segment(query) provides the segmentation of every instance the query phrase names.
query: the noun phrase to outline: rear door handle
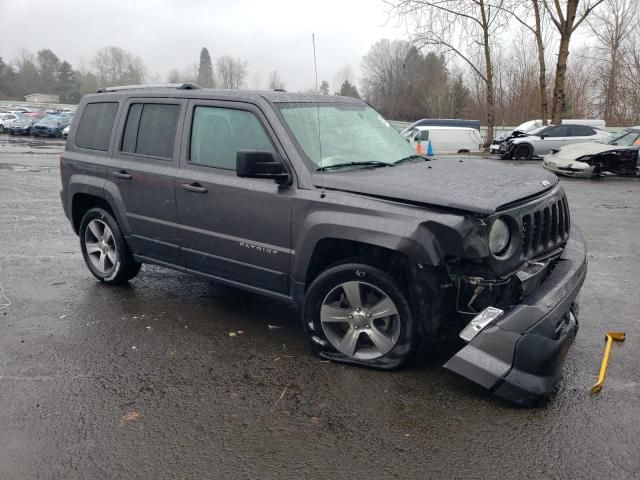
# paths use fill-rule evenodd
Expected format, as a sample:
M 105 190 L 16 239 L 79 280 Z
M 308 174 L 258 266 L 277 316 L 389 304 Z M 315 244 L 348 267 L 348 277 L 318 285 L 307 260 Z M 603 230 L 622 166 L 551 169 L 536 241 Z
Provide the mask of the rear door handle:
M 195 193 L 207 193 L 208 190 L 200 184 L 196 182 L 197 183 L 190 183 L 192 184 L 184 183 L 182 185 L 183 189 Z
M 128 174 L 126 170 L 122 170 L 118 172 L 112 172 L 112 176 L 116 178 L 128 180 L 132 179 L 132 175 Z

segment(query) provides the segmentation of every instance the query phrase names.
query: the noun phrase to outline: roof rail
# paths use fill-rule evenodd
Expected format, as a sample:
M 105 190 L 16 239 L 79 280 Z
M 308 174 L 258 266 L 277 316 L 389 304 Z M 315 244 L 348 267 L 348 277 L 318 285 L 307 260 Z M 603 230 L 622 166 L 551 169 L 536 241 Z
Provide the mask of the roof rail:
M 194 83 L 170 83 L 168 84 L 151 84 L 129 85 L 122 86 L 104 87 L 99 88 L 95 93 L 100 93 L 120 91 L 125 90 L 137 90 L 159 88 L 172 88 L 184 90 L 200 89 L 201 87 Z

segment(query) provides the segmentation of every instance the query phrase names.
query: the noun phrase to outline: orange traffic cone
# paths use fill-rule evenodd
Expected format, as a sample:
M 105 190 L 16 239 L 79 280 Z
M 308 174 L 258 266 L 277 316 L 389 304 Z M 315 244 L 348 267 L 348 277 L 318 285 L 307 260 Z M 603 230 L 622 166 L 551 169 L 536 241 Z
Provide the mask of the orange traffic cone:
M 416 145 L 416 151 L 418 155 L 422 155 L 422 149 L 421 144 L 419 141 Z

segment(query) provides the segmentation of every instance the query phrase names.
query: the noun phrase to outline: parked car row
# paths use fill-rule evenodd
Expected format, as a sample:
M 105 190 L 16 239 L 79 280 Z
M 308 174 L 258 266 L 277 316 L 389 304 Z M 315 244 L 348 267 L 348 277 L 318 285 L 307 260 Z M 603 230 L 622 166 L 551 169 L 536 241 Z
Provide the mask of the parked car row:
M 68 133 L 68 127 L 71 122 L 73 114 L 48 115 L 40 112 L 19 113 L 21 114 L 8 113 L 0 114 L 0 132 L 7 132 L 11 135 L 30 135 L 35 136 L 66 137 L 65 132 Z

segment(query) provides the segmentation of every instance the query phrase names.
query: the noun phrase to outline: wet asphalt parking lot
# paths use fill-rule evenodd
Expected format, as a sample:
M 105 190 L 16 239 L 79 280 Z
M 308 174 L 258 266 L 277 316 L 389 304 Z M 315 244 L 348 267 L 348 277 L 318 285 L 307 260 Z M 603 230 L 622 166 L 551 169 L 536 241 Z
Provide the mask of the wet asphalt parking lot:
M 60 140 L 43 141 L 0 135 L 0 283 L 11 305 L 0 311 L 0 479 L 186 478 L 640 478 L 640 179 L 610 177 L 596 180 L 562 179 L 572 210 L 574 225 L 579 225 L 588 241 L 590 270 L 581 295 L 581 328 L 565 363 L 563 383 L 547 405 L 532 409 L 515 408 L 441 367 L 452 352 L 444 348 L 420 354 L 409 367 L 391 374 L 319 361 L 307 348 L 295 307 L 157 267 L 148 266 L 126 287 L 106 287 L 95 281 L 84 266 L 77 239 L 63 213 L 59 195 L 58 157 L 65 144 Z M 604 391 L 592 397 L 588 388 L 595 381 L 602 353 L 605 331 L 625 331 L 628 340 L 614 345 Z

